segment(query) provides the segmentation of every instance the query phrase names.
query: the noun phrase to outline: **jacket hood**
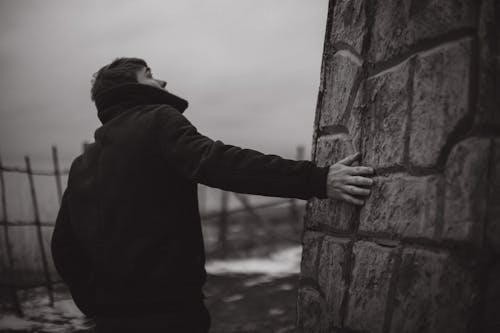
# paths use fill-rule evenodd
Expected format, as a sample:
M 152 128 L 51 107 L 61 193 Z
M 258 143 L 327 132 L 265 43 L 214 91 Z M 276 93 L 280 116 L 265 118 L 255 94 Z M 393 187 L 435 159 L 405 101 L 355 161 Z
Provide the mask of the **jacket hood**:
M 124 107 L 129 107 L 138 105 L 153 104 L 166 104 L 173 107 L 182 113 L 188 108 L 188 101 L 165 90 L 151 86 L 137 83 L 130 83 L 117 86 L 109 89 L 96 96 L 95 103 L 99 120 L 104 124 L 122 112 Z

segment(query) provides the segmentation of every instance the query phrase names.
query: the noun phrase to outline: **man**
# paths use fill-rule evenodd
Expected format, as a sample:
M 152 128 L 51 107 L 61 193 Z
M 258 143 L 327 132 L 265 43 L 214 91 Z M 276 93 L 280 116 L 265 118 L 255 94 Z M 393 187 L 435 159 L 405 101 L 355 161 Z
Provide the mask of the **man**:
M 95 131 L 95 142 L 73 161 L 52 239 L 52 253 L 57 270 L 69 287 L 76 304 L 86 314 L 95 319 L 97 332 L 208 332 L 210 317 L 204 305 L 202 287 L 206 279 L 204 246 L 197 200 L 197 183 L 230 191 L 271 196 L 303 199 L 318 198 L 333 198 L 361 205 L 373 182 L 369 177 L 374 172 L 370 167 L 349 166 L 359 158 L 359 154 L 352 155 L 332 166 L 320 167 L 309 161 L 294 161 L 214 141 L 198 132 L 183 114 L 188 105 L 187 101 L 165 90 L 166 82 L 156 79 L 143 59 L 120 58 L 96 72 L 91 92 L 102 126 Z

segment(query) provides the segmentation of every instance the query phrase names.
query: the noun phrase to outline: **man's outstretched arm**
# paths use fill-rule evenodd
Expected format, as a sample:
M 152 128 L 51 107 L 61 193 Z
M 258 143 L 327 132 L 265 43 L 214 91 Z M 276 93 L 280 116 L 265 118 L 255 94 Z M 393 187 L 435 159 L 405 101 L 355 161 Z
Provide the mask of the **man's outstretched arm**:
M 314 197 L 321 198 L 329 197 L 342 200 L 349 201 L 349 196 L 355 199 L 352 195 L 367 195 L 366 190 L 360 186 L 369 186 L 371 179 L 361 176 L 374 172 L 370 168 L 349 166 L 360 156 L 352 156 L 341 165 L 319 167 L 310 161 L 297 161 L 286 159 L 276 155 L 266 154 L 253 150 L 226 144 L 219 140 L 215 141 L 199 133 L 195 127 L 179 112 L 171 108 L 156 109 L 155 129 L 162 155 L 182 175 L 194 181 L 213 187 L 235 192 L 280 197 L 307 199 Z M 360 204 L 352 199 L 350 202 Z

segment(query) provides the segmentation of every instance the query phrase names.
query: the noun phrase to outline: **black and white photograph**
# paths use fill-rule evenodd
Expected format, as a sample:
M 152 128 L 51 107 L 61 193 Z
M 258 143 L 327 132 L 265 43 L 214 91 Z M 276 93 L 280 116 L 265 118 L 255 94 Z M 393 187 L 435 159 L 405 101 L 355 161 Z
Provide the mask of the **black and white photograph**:
M 0 0 L 0 333 L 500 333 L 500 1 L 493 0 L 47 0 Z

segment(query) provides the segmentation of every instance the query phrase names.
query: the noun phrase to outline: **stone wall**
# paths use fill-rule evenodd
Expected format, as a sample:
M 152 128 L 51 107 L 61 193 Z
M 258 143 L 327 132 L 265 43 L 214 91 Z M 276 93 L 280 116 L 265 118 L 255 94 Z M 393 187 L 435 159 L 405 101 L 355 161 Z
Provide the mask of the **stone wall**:
M 500 332 L 500 110 L 499 71 L 500 2 L 493 0 L 330 0 L 313 142 L 313 158 L 318 165 L 329 165 L 355 151 L 361 151 L 363 164 L 376 168 L 375 186 L 370 197 L 362 208 L 331 200 L 312 200 L 308 202 L 303 237 L 303 252 L 298 303 L 298 326 L 306 332 Z

